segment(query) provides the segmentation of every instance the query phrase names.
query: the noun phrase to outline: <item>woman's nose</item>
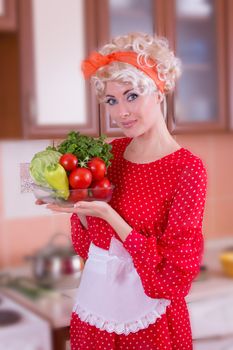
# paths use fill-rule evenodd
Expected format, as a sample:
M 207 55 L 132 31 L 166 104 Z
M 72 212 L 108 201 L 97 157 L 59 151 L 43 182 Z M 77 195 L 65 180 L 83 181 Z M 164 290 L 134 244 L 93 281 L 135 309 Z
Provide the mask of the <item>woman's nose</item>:
M 125 118 L 129 117 L 130 113 L 125 111 L 126 112 L 123 112 L 120 116 L 121 118 Z
M 127 118 L 130 114 L 129 110 L 127 108 L 124 104 L 120 104 L 122 105 L 119 105 L 119 111 L 118 109 L 119 117 L 123 118 Z

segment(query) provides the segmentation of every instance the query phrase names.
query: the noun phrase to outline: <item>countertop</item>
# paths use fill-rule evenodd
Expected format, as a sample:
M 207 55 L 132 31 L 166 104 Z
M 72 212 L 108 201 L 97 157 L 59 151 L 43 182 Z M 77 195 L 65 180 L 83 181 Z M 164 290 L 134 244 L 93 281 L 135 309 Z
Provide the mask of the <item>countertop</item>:
M 69 325 L 70 321 L 70 317 L 74 303 L 76 293 L 80 282 L 81 274 L 69 284 L 69 288 L 60 286 L 59 288 L 53 289 L 41 289 L 39 296 L 33 298 L 28 296 L 23 293 L 18 291 L 15 289 L 7 287 L 1 287 L 0 292 L 13 299 L 17 302 L 34 312 L 38 315 L 50 322 L 52 328 L 57 329 L 65 327 Z M 1 271 L 1 275 L 9 273 L 13 278 L 18 278 L 23 277 L 31 278 L 31 270 L 29 265 L 24 265 L 17 268 L 9 269 Z
M 77 288 L 52 290 L 45 292 L 41 296 L 34 300 L 14 290 L 7 288 L 2 288 L 1 291 L 23 305 L 50 322 L 51 326 L 56 329 L 68 326 L 70 322 L 70 317 L 74 303 L 75 297 L 80 279 L 80 278 L 75 281 Z M 205 280 L 197 281 L 193 282 L 190 292 L 186 298 L 187 304 L 200 300 L 204 300 L 213 297 L 221 296 L 229 294 L 233 294 L 233 279 L 225 277 L 220 272 L 213 272 L 209 273 L 208 272 Z
M 216 271 L 212 271 L 207 273 L 207 275 L 206 279 L 199 281 L 194 281 L 193 283 L 190 291 L 186 298 L 187 303 L 191 303 L 196 301 L 199 300 L 204 300 L 215 296 L 219 296 L 227 294 L 233 293 L 233 278 L 230 278 L 223 275 L 223 273 Z
M 4 294 L 34 312 L 39 316 L 48 321 L 53 329 L 57 329 L 69 326 L 72 309 L 74 302 L 76 290 L 77 289 L 67 290 L 65 292 L 57 291 L 49 292 L 36 300 L 32 300 L 17 292 L 11 289 L 7 288 L 2 288 L 0 292 Z
M 33 300 L 14 290 L 7 288 L 1 288 L 1 292 L 4 293 L 42 317 L 49 321 L 52 327 L 56 329 L 68 326 L 70 322 L 70 317 L 74 303 L 75 297 L 80 280 L 81 274 L 73 283 L 70 288 L 64 288 L 56 289 L 45 292 L 39 297 Z M 233 294 L 233 278 L 225 277 L 222 272 L 219 263 L 216 263 L 218 253 L 216 249 L 223 246 L 218 243 L 214 244 L 212 244 L 211 248 L 205 255 L 204 264 L 206 261 L 207 271 L 204 280 L 198 280 L 193 282 L 192 287 L 186 299 L 188 304 L 194 303 L 195 301 L 209 299 L 212 297 L 219 297 L 226 295 Z M 27 275 L 31 272 L 29 265 L 20 267 L 17 269 L 8 269 L 4 272 L 14 273 L 14 276 Z M 0 274 L 4 273 L 3 269 Z

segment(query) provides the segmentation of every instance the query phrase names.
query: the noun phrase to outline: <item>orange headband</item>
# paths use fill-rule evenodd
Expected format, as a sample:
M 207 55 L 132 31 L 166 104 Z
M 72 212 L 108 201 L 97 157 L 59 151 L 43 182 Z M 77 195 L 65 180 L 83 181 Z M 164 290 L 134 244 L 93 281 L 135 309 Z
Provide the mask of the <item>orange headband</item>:
M 153 80 L 160 91 L 164 93 L 164 82 L 159 79 L 157 70 L 153 60 L 149 58 L 148 63 L 155 66 L 150 67 L 143 65 L 138 64 L 138 54 L 134 52 L 114 52 L 105 56 L 97 52 L 93 52 L 88 59 L 83 61 L 81 66 L 85 79 L 90 78 L 98 69 L 111 63 L 112 62 L 117 61 L 130 64 L 142 71 L 146 74 Z

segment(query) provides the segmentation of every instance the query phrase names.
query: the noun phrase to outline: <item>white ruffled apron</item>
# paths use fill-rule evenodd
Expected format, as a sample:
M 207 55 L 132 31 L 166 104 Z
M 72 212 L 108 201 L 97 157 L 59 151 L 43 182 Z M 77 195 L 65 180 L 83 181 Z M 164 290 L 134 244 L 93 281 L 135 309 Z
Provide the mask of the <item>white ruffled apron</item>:
M 73 309 L 78 315 L 81 320 L 95 326 L 101 330 L 106 330 L 107 332 L 127 335 L 146 328 L 153 323 L 165 313 L 167 307 L 171 302 L 166 299 L 154 299 L 147 296 L 144 292 L 140 278 L 133 264 L 132 258 L 121 242 L 112 236 L 109 251 L 98 247 L 92 243 L 89 249 L 88 258 L 85 264 L 76 297 L 76 302 Z

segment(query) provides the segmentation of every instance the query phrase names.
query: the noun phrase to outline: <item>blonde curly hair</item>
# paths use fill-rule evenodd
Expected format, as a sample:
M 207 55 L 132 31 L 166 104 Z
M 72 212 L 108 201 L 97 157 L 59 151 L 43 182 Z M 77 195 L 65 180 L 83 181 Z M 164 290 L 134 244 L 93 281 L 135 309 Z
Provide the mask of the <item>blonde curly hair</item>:
M 146 74 L 135 67 L 127 63 L 117 62 L 113 62 L 98 69 L 91 79 L 100 102 L 103 98 L 106 82 L 111 80 L 127 83 L 131 83 L 142 95 L 146 94 L 150 94 L 157 91 L 163 100 L 164 95 L 170 92 L 174 89 L 176 80 L 177 80 L 181 73 L 181 62 L 169 48 L 167 39 L 156 36 L 154 37 L 144 33 L 130 33 L 126 35 L 116 37 L 108 44 L 102 47 L 99 52 L 104 55 L 119 51 L 132 51 L 138 53 L 138 61 L 143 65 L 151 66 L 148 62 L 149 59 L 153 59 L 157 68 L 159 80 L 164 81 L 164 94 L 160 91 L 153 80 Z

